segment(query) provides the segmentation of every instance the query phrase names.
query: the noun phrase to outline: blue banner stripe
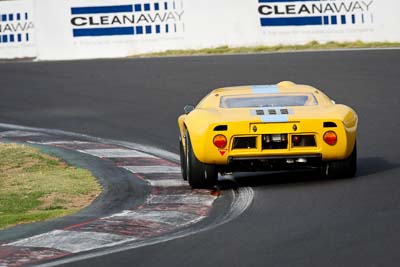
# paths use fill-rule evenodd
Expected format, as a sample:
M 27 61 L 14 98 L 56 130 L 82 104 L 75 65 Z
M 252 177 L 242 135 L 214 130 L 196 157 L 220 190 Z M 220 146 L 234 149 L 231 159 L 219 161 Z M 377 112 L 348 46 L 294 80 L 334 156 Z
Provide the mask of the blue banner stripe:
M 321 0 L 259 0 L 259 3 L 269 3 L 284 2 L 307 2 L 309 1 L 318 2 Z
M 316 25 L 322 25 L 322 19 L 321 15 L 316 17 L 305 17 L 275 18 L 262 18 L 260 19 L 261 23 L 261 26 L 295 26 Z
M 71 13 L 72 15 L 83 14 L 90 14 L 105 13 L 109 13 L 128 12 L 132 12 L 133 10 L 133 6 L 131 5 L 120 5 L 116 6 L 107 6 L 87 7 L 72 7 L 71 9 Z
M 115 27 L 111 28 L 91 28 L 77 29 L 73 29 L 73 35 L 74 37 L 95 36 L 101 36 L 122 35 L 133 35 L 134 31 L 133 27 Z
M 331 16 L 331 24 L 332 24 L 336 25 L 337 23 L 337 16 Z
M 341 24 L 346 24 L 346 16 L 345 15 L 341 15 Z
M 254 94 L 265 94 L 274 93 L 278 93 L 278 87 L 275 85 L 254 85 L 256 86 L 251 86 L 251 88 Z

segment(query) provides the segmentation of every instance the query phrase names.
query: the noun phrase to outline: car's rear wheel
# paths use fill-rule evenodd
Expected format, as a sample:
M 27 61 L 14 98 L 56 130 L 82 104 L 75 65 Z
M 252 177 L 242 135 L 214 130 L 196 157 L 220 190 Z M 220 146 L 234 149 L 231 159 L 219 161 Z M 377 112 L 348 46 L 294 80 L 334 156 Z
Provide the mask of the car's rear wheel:
M 353 150 L 351 154 L 347 159 L 336 161 L 332 161 L 327 163 L 324 170 L 325 171 L 325 175 L 329 178 L 351 178 L 355 176 L 357 169 L 357 147 L 355 143 Z
M 183 180 L 187 180 L 186 160 L 186 157 L 182 141 L 180 136 L 179 139 L 179 144 L 180 152 L 180 156 L 181 172 Z
M 189 183 L 192 188 L 200 188 L 198 189 L 204 188 L 206 189 L 214 187 L 217 183 L 218 177 L 218 173 L 215 165 L 204 164 L 198 160 L 194 154 L 190 138 L 189 133 L 187 133 L 185 138 L 186 142 L 186 166 L 185 164 L 186 170 L 186 176 Z

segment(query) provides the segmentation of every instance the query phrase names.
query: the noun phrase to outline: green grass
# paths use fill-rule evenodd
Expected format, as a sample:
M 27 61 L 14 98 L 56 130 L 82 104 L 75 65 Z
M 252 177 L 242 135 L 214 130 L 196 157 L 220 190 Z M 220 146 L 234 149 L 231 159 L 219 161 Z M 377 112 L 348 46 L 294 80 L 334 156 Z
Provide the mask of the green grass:
M 16 144 L 0 144 L 0 229 L 18 224 L 44 220 L 62 216 L 73 213 L 90 204 L 101 192 L 101 188 L 89 171 L 70 166 L 58 159 L 39 152 L 38 149 Z
M 400 43 L 388 42 L 369 42 L 367 43 L 359 41 L 353 42 L 336 42 L 318 43 L 317 41 L 313 41 L 303 45 L 287 45 L 265 46 L 241 47 L 236 47 L 222 46 L 213 48 L 209 48 L 196 50 L 168 50 L 164 52 L 153 53 L 137 55 L 131 57 L 150 57 L 173 56 L 198 55 L 221 54 L 251 53 L 274 52 L 313 50 L 339 49 L 362 48 L 381 48 L 400 47 Z

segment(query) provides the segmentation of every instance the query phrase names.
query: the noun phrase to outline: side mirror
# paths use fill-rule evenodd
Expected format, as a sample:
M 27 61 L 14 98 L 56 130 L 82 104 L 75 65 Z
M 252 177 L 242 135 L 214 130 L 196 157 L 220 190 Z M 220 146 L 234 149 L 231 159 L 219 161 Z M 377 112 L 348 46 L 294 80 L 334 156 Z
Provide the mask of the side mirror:
M 189 114 L 190 112 L 194 110 L 194 106 L 188 105 L 187 104 L 184 108 L 184 110 L 185 114 Z

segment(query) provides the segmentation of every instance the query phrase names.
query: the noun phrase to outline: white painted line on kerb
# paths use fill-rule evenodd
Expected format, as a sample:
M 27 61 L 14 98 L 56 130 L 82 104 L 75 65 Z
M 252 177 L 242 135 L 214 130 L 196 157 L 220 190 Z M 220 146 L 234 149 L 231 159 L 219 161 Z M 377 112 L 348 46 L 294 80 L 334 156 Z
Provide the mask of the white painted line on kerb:
M 97 157 L 104 158 L 119 158 L 132 157 L 153 158 L 157 158 L 153 156 L 152 155 L 129 149 L 88 149 L 86 150 L 77 150 L 80 152 L 92 155 Z
M 198 222 L 205 217 L 199 215 L 182 212 L 176 211 L 134 211 L 126 210 L 119 213 L 112 215 L 106 218 L 114 219 L 137 220 L 149 221 L 167 224 L 177 226 L 192 224 Z
M 28 141 L 26 142 L 34 144 L 49 145 L 61 145 L 66 144 L 64 145 L 73 144 L 71 145 L 78 144 L 76 145 L 85 144 L 96 144 L 96 143 L 84 141 L 52 141 L 42 142 Z
M 181 169 L 180 167 L 164 166 L 124 166 L 122 167 L 133 173 L 141 173 L 145 174 L 154 173 L 181 173 Z
M 119 141 L 109 139 L 105 139 L 77 133 L 60 130 L 31 127 L 17 125 L 11 124 L 0 123 L 0 127 L 3 128 L 14 130 L 16 129 L 20 131 L 32 131 L 41 132 L 37 134 L 44 135 L 56 135 L 60 136 L 61 135 L 78 138 L 80 139 L 84 138 L 96 142 L 105 143 L 123 146 L 136 150 L 141 151 L 145 151 L 151 154 L 159 156 L 159 157 L 169 159 L 173 161 L 179 161 L 179 155 L 174 153 L 169 152 L 155 147 L 131 142 Z
M 8 246 L 42 247 L 56 249 L 76 253 L 105 247 L 114 246 L 121 243 L 133 241 L 137 239 L 136 237 L 124 236 L 112 234 L 95 232 L 81 232 L 75 231 L 55 230 L 50 232 L 17 241 L 12 243 L 6 244 Z
M 152 185 L 150 186 L 159 187 L 179 187 L 188 186 L 188 182 L 183 180 L 184 179 L 164 179 L 160 180 L 146 180 Z
M 46 135 L 46 134 L 35 132 L 26 131 L 14 130 L 16 131 L 12 131 L 0 132 L 0 137 L 24 137 L 35 136 Z
M 150 195 L 150 196 L 147 201 L 148 204 L 191 204 L 198 205 L 211 206 L 216 198 L 215 196 L 209 195 Z

